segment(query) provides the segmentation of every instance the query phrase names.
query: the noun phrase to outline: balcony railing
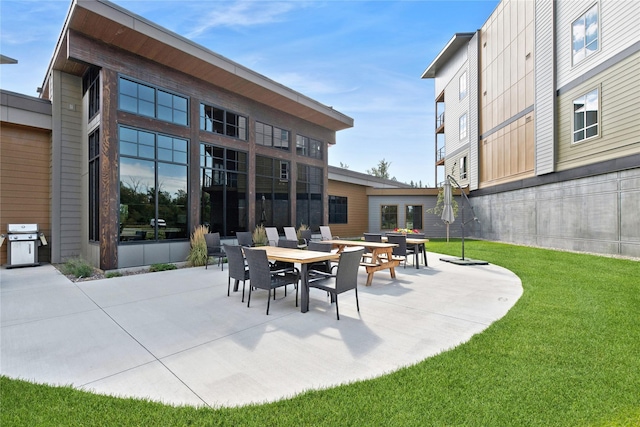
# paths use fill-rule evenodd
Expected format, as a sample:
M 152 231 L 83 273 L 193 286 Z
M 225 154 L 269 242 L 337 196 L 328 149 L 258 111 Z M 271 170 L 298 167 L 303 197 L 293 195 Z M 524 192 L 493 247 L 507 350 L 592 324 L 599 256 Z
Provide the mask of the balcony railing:
M 441 147 L 437 149 L 436 158 L 436 162 L 440 162 L 439 161 L 444 159 L 445 157 L 445 147 Z
M 438 129 L 444 125 L 445 114 L 443 111 L 436 119 L 436 129 Z

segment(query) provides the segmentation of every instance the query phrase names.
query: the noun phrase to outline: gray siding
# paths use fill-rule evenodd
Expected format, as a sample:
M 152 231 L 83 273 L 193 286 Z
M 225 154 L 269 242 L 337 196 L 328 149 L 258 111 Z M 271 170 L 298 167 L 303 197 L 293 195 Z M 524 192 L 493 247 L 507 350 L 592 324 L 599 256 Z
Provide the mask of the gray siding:
M 555 147 L 554 127 L 555 105 L 555 49 L 553 17 L 554 13 L 554 2 L 550 0 L 538 0 L 536 4 L 535 33 L 535 118 L 534 124 L 535 128 L 535 174 L 539 175 L 554 172 L 555 157 L 554 159 Z
M 51 244 L 52 262 L 59 263 L 69 258 L 79 256 L 81 252 L 81 190 L 82 128 L 82 93 L 81 78 L 54 71 L 51 87 L 53 92 L 52 113 L 53 120 L 52 129 L 52 240 Z
M 439 215 L 429 214 L 424 211 L 431 209 L 437 204 L 437 196 L 369 196 L 369 223 L 368 232 L 376 233 L 380 232 L 384 233 L 390 230 L 381 230 L 381 205 L 394 205 L 398 207 L 398 227 L 405 228 L 405 211 L 407 205 L 422 205 L 423 213 L 423 230 L 427 237 L 432 238 L 441 238 L 446 237 L 446 226 L 442 221 Z M 454 222 L 450 227 L 450 237 L 460 237 L 461 233 L 460 222 Z

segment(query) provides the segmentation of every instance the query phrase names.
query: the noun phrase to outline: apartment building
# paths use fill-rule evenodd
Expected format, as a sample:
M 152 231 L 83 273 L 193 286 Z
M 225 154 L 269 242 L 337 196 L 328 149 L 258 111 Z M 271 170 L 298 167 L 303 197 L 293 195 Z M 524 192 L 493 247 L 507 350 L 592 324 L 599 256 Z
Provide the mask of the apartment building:
M 233 237 L 237 231 L 251 230 L 258 223 L 280 227 L 303 223 L 315 227 L 328 222 L 328 147 L 336 142 L 336 132 L 353 126 L 353 119 L 105 0 L 73 0 L 40 91 L 41 101 L 50 103 L 50 142 L 40 154 L 46 155 L 49 209 L 47 228 L 51 263 L 80 256 L 104 270 L 157 263 L 184 261 L 190 248 L 189 236 L 196 225 L 205 224 L 224 237 Z M 20 111 L 20 96 L 8 94 L 6 110 Z M 25 143 L 17 137 L 13 142 L 15 146 Z
M 640 31 L 636 24 L 640 18 L 640 3 L 614 0 L 536 1 L 502 0 L 480 30 L 456 34 L 423 73 L 422 78 L 434 79 L 436 98 L 435 150 L 442 155 L 437 157 L 436 178 L 440 183 L 448 174 L 470 189 L 469 198 L 481 223 L 473 225 L 473 235 L 481 238 L 571 250 L 640 257 L 640 218 L 637 213 L 640 202 L 640 124 L 634 108 L 640 95 Z

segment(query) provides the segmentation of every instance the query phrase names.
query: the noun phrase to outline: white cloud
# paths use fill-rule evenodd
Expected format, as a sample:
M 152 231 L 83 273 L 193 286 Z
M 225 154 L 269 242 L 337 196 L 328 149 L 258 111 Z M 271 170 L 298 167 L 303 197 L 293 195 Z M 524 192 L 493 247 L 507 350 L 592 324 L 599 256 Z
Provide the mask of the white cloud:
M 211 2 L 211 11 L 204 16 L 186 36 L 189 38 L 196 38 L 210 30 L 217 27 L 246 27 L 284 21 L 284 15 L 296 7 L 297 3 L 291 2 L 249 1 L 238 1 L 236 2 Z

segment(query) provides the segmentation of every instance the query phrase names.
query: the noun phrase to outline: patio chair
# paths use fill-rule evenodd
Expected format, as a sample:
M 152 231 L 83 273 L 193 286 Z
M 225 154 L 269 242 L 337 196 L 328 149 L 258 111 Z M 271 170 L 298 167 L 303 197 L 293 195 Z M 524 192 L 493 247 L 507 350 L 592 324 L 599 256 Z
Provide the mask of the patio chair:
M 425 266 L 428 266 L 427 262 L 427 258 L 425 252 L 426 252 L 426 248 L 424 244 L 423 244 L 415 246 L 413 245 L 407 247 L 407 256 L 411 255 L 415 255 L 416 249 L 418 253 L 418 261 L 420 257 L 420 254 L 425 254 L 424 256 Z M 414 233 L 410 235 L 407 236 L 410 238 L 422 239 L 426 237 L 427 236 L 423 233 Z
M 300 234 L 302 238 L 305 242 L 307 245 L 312 239 L 312 232 L 310 229 L 306 229 L 304 230 L 300 230 Z
M 221 245 L 220 239 L 220 235 L 217 231 L 216 233 L 207 233 L 204 235 L 207 248 L 207 258 L 205 262 L 205 270 L 208 266 L 209 257 L 218 258 L 218 265 L 220 265 L 222 270 L 224 269 L 224 263 L 221 261 L 225 258 L 225 254 Z
M 232 245 L 224 244 L 223 247 L 227 257 L 229 266 L 228 267 L 229 274 L 228 281 L 228 296 L 230 296 L 230 289 L 231 279 L 234 279 L 234 290 L 238 285 L 241 280 L 243 284 L 242 295 L 242 302 L 244 302 L 245 290 L 245 281 L 250 279 L 248 267 L 246 265 L 241 245 Z
M 276 227 L 265 227 L 265 230 L 267 235 L 268 245 L 271 246 L 277 246 L 280 238 Z
M 248 232 L 236 232 L 236 236 L 238 243 L 239 246 L 246 247 L 253 247 L 254 245 L 252 235 L 252 233 L 247 231 Z
M 336 236 L 333 236 L 332 234 L 329 226 L 320 226 L 321 240 L 330 240 L 337 239 L 340 237 Z
M 270 270 L 270 266 L 265 251 L 260 249 L 245 249 L 245 256 L 249 267 L 250 283 L 247 307 L 250 307 L 251 294 L 253 288 L 268 290 L 267 306 L 266 313 L 268 316 L 270 306 L 271 290 L 274 289 L 274 300 L 275 298 L 275 289 L 290 284 L 294 284 L 296 289 L 296 308 L 298 305 L 298 282 L 300 278 L 299 271 L 295 268 L 293 272 L 286 270 Z
M 364 233 L 364 240 L 367 242 L 381 243 L 382 241 L 382 234 L 378 233 Z M 365 247 L 364 253 L 364 257 L 371 257 L 371 250 L 366 248 Z
M 286 272 L 295 271 L 299 271 L 295 268 L 294 263 L 285 262 L 281 261 L 276 261 L 274 262 L 270 262 L 270 266 L 271 270 L 288 271 Z M 284 239 L 279 239 L 277 247 L 282 247 L 292 249 L 298 249 L 297 241 Z M 287 293 L 287 288 L 285 285 L 285 297 Z
M 331 244 L 321 242 L 309 241 L 308 244 L 307 249 L 312 251 L 325 252 L 331 252 L 332 250 Z M 331 264 L 330 260 L 313 263 L 308 267 L 309 271 L 320 271 L 326 273 L 331 273 Z
M 314 272 L 309 279 L 309 286 L 317 288 L 328 292 L 331 296 L 331 301 L 336 303 L 336 312 L 337 320 L 340 320 L 339 316 L 338 295 L 352 289 L 355 291 L 357 309 L 359 313 L 359 305 L 357 287 L 357 280 L 360 261 L 363 255 L 364 248 L 355 250 L 342 252 L 338 262 L 336 274 L 331 274 L 319 272 Z M 333 286 L 324 283 L 327 278 L 331 278 L 335 279 Z
M 404 268 L 406 268 L 407 254 L 407 241 L 406 243 L 407 236 L 403 234 L 398 234 L 388 233 L 386 235 L 388 243 L 399 245 L 393 248 L 392 253 L 393 259 L 401 260 L 404 264 Z
M 300 249 L 306 249 L 307 245 L 306 241 L 302 241 L 298 238 L 297 233 L 294 227 L 283 227 L 285 235 L 286 240 L 293 240 L 297 242 L 297 247 Z

